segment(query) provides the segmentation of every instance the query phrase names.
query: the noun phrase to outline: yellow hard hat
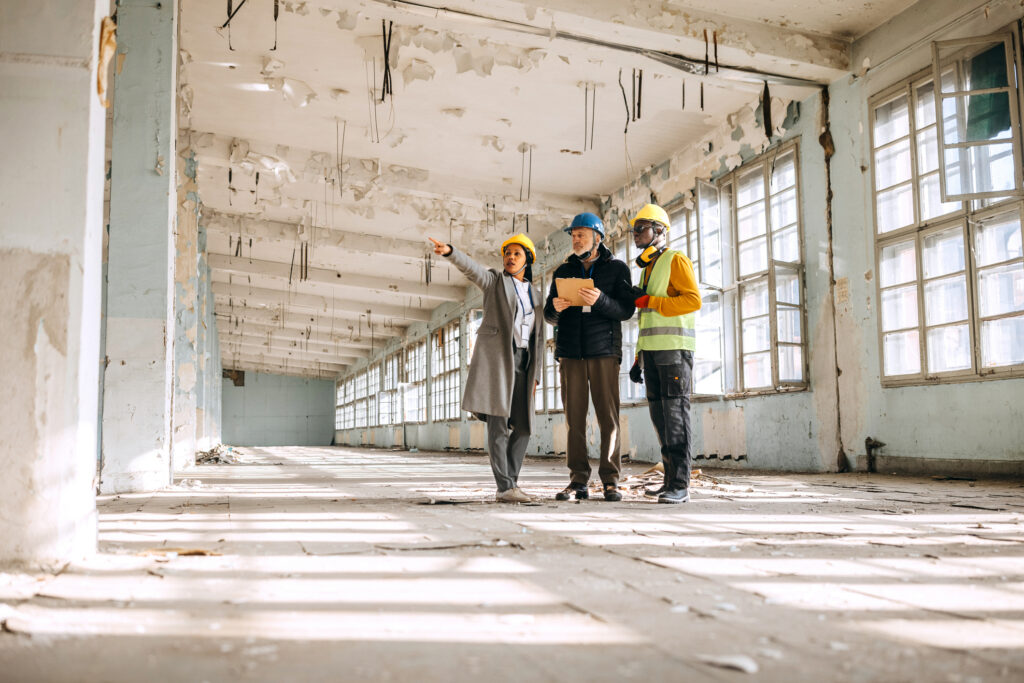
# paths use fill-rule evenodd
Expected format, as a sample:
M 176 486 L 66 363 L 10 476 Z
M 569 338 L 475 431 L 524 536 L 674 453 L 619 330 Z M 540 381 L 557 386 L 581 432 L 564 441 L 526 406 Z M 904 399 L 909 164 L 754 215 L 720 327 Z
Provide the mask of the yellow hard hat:
M 534 244 L 531 239 L 521 232 L 505 240 L 501 246 L 501 252 L 503 256 L 506 247 L 512 244 L 519 244 L 530 253 L 532 262 L 536 262 L 536 250 Z
M 630 223 L 631 228 L 637 220 L 645 219 L 657 222 L 664 226 L 666 231 L 670 229 L 671 225 L 669 217 L 666 211 L 658 205 L 652 204 L 648 204 L 642 207 Z

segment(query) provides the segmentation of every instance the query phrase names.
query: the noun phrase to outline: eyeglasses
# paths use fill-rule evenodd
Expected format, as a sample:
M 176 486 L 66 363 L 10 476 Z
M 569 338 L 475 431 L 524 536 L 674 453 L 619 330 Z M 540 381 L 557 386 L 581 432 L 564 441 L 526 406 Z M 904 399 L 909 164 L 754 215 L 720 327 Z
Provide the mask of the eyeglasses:
M 643 219 L 635 221 L 631 232 L 636 235 L 642 234 L 644 232 L 648 229 L 656 231 L 663 227 L 659 222 Z

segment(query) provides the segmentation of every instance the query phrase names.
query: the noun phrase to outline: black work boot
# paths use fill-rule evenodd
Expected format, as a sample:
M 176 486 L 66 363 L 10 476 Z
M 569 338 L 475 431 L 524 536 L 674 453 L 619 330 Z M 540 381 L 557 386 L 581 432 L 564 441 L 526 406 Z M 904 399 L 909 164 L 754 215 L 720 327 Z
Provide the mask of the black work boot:
M 616 502 L 621 501 L 622 497 L 621 493 L 618 489 L 616 484 L 610 483 L 605 483 L 603 493 L 605 501 Z
M 660 495 L 658 497 L 658 503 L 676 504 L 681 503 L 689 502 L 688 488 L 669 488 Z
M 568 501 L 573 494 L 577 500 L 589 499 L 589 492 L 585 484 L 570 483 L 566 488 L 556 494 L 555 499 L 559 501 Z
M 644 495 L 648 497 L 657 497 L 664 493 L 667 489 L 667 485 L 663 483 L 659 488 L 655 489 L 645 489 Z

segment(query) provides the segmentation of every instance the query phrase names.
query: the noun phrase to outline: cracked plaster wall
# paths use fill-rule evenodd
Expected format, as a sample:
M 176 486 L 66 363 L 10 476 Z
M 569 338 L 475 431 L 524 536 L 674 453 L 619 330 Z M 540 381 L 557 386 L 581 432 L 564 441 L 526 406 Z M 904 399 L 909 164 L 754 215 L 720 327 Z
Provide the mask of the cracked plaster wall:
M 5 160 L 0 167 L 0 311 L 5 330 L 0 340 L 0 397 L 5 405 L 0 414 L 0 529 L 0 564 L 55 569 L 95 552 L 97 539 L 94 488 L 95 479 L 103 195 L 104 115 L 96 94 L 96 55 L 100 24 L 107 3 L 57 0 L 49 3 L 7 3 L 0 6 L 0 93 L 0 121 L 15 134 L 5 137 Z

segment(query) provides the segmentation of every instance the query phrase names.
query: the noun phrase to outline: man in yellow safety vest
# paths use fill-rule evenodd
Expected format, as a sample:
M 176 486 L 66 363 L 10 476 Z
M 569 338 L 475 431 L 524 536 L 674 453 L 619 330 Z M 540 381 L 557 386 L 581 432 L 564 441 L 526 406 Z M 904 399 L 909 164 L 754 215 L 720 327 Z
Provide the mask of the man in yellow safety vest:
M 701 299 L 691 261 L 681 252 L 665 248 L 671 222 L 665 210 L 653 204 L 646 204 L 631 221 L 634 243 L 642 251 L 636 261 L 642 269 L 640 287 L 634 288 L 639 316 L 637 356 L 629 375 L 634 382 L 645 382 L 650 415 L 659 439 L 664 469 L 664 483 L 659 489 L 645 491 L 645 495 L 657 497 L 659 503 L 687 503 L 691 466 L 690 448 L 691 432 L 689 412 L 695 338 L 695 312 L 701 308 Z

